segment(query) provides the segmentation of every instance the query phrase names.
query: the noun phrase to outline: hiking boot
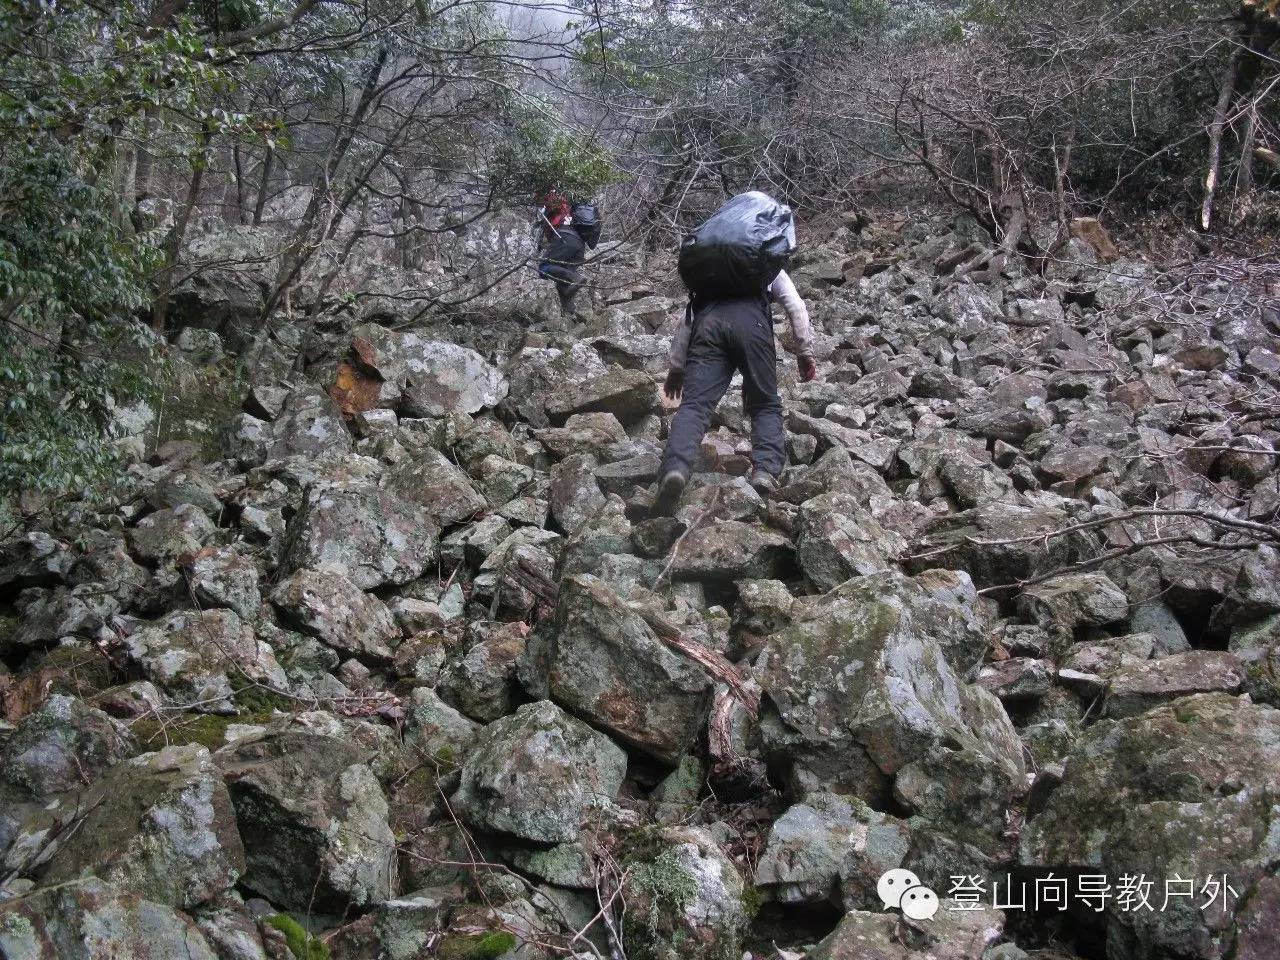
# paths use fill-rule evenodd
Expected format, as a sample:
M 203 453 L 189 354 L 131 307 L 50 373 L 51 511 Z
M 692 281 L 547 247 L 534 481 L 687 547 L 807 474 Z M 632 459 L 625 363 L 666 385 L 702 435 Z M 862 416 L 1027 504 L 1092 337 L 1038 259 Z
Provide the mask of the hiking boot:
M 686 475 L 677 469 L 667 470 L 661 479 L 650 514 L 654 517 L 670 516 L 675 510 L 688 479 Z
M 757 469 L 752 472 L 749 481 L 750 485 L 764 498 L 770 498 L 779 488 L 777 477 L 763 470 Z

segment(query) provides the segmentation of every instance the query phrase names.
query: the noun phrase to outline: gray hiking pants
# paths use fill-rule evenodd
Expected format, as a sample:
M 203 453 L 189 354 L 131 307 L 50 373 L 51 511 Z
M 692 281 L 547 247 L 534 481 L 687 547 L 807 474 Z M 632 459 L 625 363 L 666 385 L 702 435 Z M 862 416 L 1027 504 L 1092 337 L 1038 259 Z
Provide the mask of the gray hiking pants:
M 729 387 L 734 372 L 741 372 L 744 410 L 752 420 L 752 467 L 775 476 L 780 474 L 785 464 L 785 439 L 781 404 L 777 388 L 777 355 L 768 302 L 762 297 L 714 302 L 695 315 L 687 356 L 682 402 L 673 420 L 663 458 L 662 475 L 673 468 L 689 475 L 714 410 Z

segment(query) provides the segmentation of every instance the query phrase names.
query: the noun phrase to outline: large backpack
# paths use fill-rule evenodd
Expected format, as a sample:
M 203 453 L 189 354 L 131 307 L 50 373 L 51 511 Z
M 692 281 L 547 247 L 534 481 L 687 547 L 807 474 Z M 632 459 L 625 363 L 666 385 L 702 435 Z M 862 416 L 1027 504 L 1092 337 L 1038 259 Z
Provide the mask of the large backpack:
M 601 219 L 598 209 L 594 204 L 583 202 L 573 206 L 571 213 L 571 225 L 588 247 L 594 249 L 599 242 L 601 230 Z
M 752 191 L 734 196 L 692 233 L 685 237 L 680 248 L 678 266 L 680 275 L 694 300 L 737 298 L 761 294 L 785 266 L 796 247 L 794 221 L 790 207 L 759 191 Z

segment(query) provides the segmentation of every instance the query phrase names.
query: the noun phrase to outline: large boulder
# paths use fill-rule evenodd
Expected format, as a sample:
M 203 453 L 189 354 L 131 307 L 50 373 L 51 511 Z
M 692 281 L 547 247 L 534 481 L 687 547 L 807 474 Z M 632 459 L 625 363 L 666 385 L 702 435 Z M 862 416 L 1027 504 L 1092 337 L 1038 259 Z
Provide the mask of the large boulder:
M 84 787 L 108 768 L 137 751 L 137 743 L 127 726 L 75 698 L 56 694 L 47 699 L 39 709 L 27 715 L 0 745 L 0 778 L 32 800 L 44 801 L 59 793 Z
M 765 899 L 785 904 L 834 902 L 871 908 L 880 904 L 867 899 L 868 891 L 874 898 L 876 881 L 887 870 L 900 867 L 908 854 L 911 838 L 906 825 L 892 816 L 875 811 L 850 797 L 815 792 L 803 803 L 793 805 L 772 824 L 766 847 L 756 867 L 755 885 Z M 850 889 L 840 890 L 846 880 Z
M 1004 829 L 1006 809 L 1025 788 L 1021 742 L 999 701 L 986 691 L 967 684 L 939 640 L 946 637 L 956 660 L 960 650 L 975 648 L 980 636 L 960 603 L 897 574 L 882 574 L 851 580 L 804 609 L 797 619 L 765 642 L 755 671 L 765 694 L 761 709 L 761 733 L 771 758 L 799 795 L 825 790 L 850 793 L 879 808 L 894 801 L 946 832 L 961 833 L 978 847 L 995 848 Z
M 329 395 L 312 384 L 292 389 L 285 398 L 280 414 L 269 423 L 245 413 L 233 427 L 229 439 L 230 453 L 247 465 L 295 455 L 314 458 L 327 453 L 350 453 L 353 444 L 352 437 L 340 412 Z
M 288 910 L 341 912 L 352 905 L 365 905 L 389 899 L 396 891 L 397 862 L 395 837 L 388 823 L 388 802 L 368 762 L 370 750 L 348 737 L 296 727 L 244 737 L 219 750 L 214 758 L 224 774 L 244 843 L 246 868 L 241 884 Z
M 852 911 L 846 914 L 834 931 L 806 955 L 806 960 L 997 960 L 986 951 L 1000 938 L 1004 924 L 1004 912 L 987 909 L 956 909 L 955 904 L 943 901 L 936 915 L 928 920 L 914 920 L 889 912 Z M 1004 960 L 1027 956 L 1020 952 L 1006 955 Z
M 460 785 L 451 803 L 461 817 L 476 828 L 507 834 L 544 845 L 576 840 L 583 819 L 592 811 L 608 806 L 620 788 L 626 771 L 626 755 L 605 736 L 545 700 L 521 706 L 515 713 L 490 724 L 481 731 L 463 765 Z
M 288 570 L 306 568 L 344 573 L 351 583 L 365 591 L 390 584 L 397 585 L 416 579 L 436 559 L 439 531 L 425 507 L 368 483 L 358 482 L 316 486 L 310 490 L 303 506 L 290 523 L 286 534 L 291 547 L 285 561 Z
M 732 860 L 722 852 L 709 831 L 698 828 L 665 828 L 639 846 L 625 861 L 627 870 L 622 892 L 627 904 L 624 926 L 628 942 L 643 943 L 648 956 L 661 960 L 697 957 L 712 960 L 734 960 L 742 955 L 741 941 L 750 920 L 744 898 L 746 887 Z
M 611 413 L 622 424 L 634 423 L 658 408 L 658 391 L 652 375 L 639 371 L 615 367 L 600 375 L 578 383 L 566 384 L 546 402 L 546 413 L 555 424 L 562 425 L 574 414 L 593 413 Z
M 285 616 L 332 648 L 348 655 L 378 659 L 390 659 L 393 653 L 392 645 L 400 639 L 400 631 L 390 610 L 376 596 L 363 592 L 344 575 L 336 572 L 302 569 L 278 586 L 271 599 Z
M 849 579 L 889 570 L 895 557 L 906 551 L 906 541 L 900 534 L 886 530 L 863 510 L 854 498 L 844 494 L 824 494 L 802 504 L 796 547 L 799 564 L 811 583 L 819 590 L 830 590 Z
M 188 910 L 211 901 L 235 884 L 245 869 L 244 851 L 227 789 L 206 748 L 194 744 L 143 755 L 111 768 L 81 799 L 80 808 L 86 811 L 76 830 L 58 847 L 41 872 L 41 883 L 52 884 L 92 875 L 153 902 Z
M 550 697 L 571 712 L 608 731 L 630 745 L 668 763 L 675 763 L 704 725 L 712 684 L 703 668 L 677 653 L 660 640 L 640 615 L 629 607 L 609 585 L 592 575 L 578 575 L 561 582 L 554 629 L 548 642 L 547 663 Z
M 387 477 L 387 488 L 402 498 L 424 508 L 429 518 L 437 525 L 445 527 L 470 519 L 488 509 L 488 501 L 476 488 L 467 474 L 443 453 L 431 446 L 415 450 L 411 464 Z
M 0 903 L 0 956 L 24 960 L 173 960 L 220 960 L 196 924 L 187 916 L 166 905 L 148 901 L 133 893 L 123 892 L 95 878 L 51 886 Z
M 191 703 L 191 709 L 203 712 L 228 712 L 232 711 L 233 677 L 241 677 L 279 689 L 289 688 L 288 676 L 275 658 L 272 646 L 258 639 L 254 630 L 229 609 L 175 611 L 157 622 L 143 627 L 124 639 L 123 646 L 130 663 L 158 687 L 181 703 Z
M 685 536 L 671 562 L 672 578 L 707 580 L 771 579 L 785 573 L 794 562 L 794 552 L 789 538 L 783 534 L 757 524 L 738 521 L 720 521 L 697 527 Z
M 921 559 L 908 560 L 907 565 L 912 571 L 928 566 L 965 570 L 980 588 L 1009 586 L 1092 555 L 1091 546 L 1082 534 L 1059 534 L 1072 522 L 1066 513 L 1053 507 L 1030 507 L 998 502 L 942 517 L 929 524 L 913 553 Z
M 1103 913 L 1086 915 L 1105 930 L 1109 959 L 1126 960 L 1164 956 L 1215 960 L 1231 955 L 1234 920 L 1248 917 L 1253 897 L 1265 887 L 1278 855 L 1276 798 L 1280 783 L 1280 712 L 1222 692 L 1183 697 L 1136 716 L 1098 722 L 1086 730 L 1067 758 L 1061 781 L 1025 826 L 1021 841 L 1021 862 L 1032 867 L 1152 879 L 1158 886 L 1151 894 L 1154 909 L 1129 909 L 1114 896 Z M 1193 879 L 1196 896 L 1172 896 L 1164 906 L 1164 880 Z M 1219 886 L 1217 897 L 1202 893 L 1200 884 L 1225 875 L 1231 891 Z
M 364 325 L 353 330 L 353 343 L 365 342 L 359 349 L 360 358 L 380 380 L 378 404 L 414 417 L 438 417 L 456 413 L 471 414 L 495 405 L 508 395 L 508 383 L 501 371 L 489 363 L 477 351 L 446 341 L 426 338 L 412 331 L 393 331 L 374 325 Z

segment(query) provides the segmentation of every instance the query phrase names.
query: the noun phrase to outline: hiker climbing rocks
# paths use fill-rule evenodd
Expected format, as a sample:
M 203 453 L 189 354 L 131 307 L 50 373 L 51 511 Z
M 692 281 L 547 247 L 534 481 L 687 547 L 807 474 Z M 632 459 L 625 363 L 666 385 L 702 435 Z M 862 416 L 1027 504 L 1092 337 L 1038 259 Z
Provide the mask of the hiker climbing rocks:
M 735 372 L 741 372 L 744 410 L 752 419 L 752 486 L 765 495 L 775 489 L 785 462 L 785 434 L 777 385 L 777 354 L 771 315 L 771 301 L 782 303 L 797 343 L 797 365 L 803 381 L 817 376 L 812 351 L 812 331 L 806 306 L 783 268 L 796 246 L 791 209 L 760 192 L 748 192 L 732 199 L 683 242 L 678 267 L 691 296 L 684 323 L 673 339 L 664 391 L 671 400 L 681 399 L 663 456 L 654 515 L 669 514 L 678 502 L 714 410 L 728 388 Z
M 574 314 L 574 298 L 582 286 L 581 268 L 588 247 L 594 248 L 599 239 L 601 224 L 596 206 L 589 203 L 571 204 L 562 194 L 553 190 L 544 196 L 539 218 L 541 231 L 539 275 L 555 282 L 562 315 L 568 316 Z

